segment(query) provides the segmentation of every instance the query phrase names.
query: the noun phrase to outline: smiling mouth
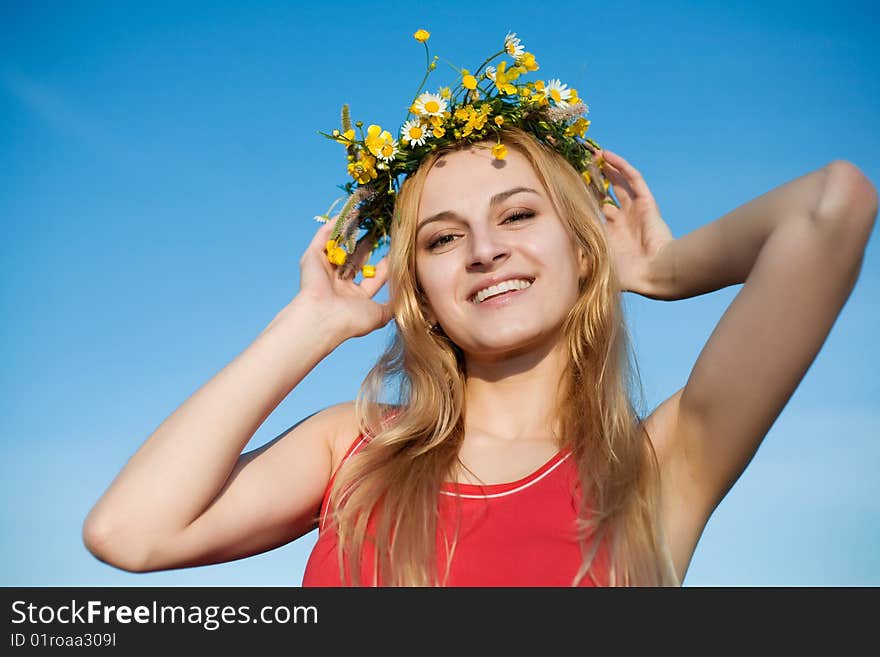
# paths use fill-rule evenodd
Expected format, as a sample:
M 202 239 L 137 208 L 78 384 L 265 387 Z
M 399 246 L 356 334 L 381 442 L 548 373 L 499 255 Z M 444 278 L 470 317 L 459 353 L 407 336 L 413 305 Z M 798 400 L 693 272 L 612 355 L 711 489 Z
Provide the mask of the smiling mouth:
M 530 288 L 534 282 L 534 278 L 526 278 L 522 279 L 515 279 L 515 282 L 506 281 L 502 284 L 504 289 L 493 289 L 493 287 L 497 288 L 499 286 L 493 286 L 479 292 L 469 300 L 475 305 L 481 305 L 490 301 L 518 293 Z

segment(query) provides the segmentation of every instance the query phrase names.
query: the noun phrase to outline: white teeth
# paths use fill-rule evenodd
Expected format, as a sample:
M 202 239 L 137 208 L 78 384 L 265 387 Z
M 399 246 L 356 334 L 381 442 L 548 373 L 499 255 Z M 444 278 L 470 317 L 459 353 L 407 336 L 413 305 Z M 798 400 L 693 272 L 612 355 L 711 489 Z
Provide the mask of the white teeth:
M 531 281 L 524 279 L 511 279 L 489 287 L 479 291 L 474 297 L 474 303 L 479 304 L 487 298 L 506 291 L 524 289 L 531 285 Z

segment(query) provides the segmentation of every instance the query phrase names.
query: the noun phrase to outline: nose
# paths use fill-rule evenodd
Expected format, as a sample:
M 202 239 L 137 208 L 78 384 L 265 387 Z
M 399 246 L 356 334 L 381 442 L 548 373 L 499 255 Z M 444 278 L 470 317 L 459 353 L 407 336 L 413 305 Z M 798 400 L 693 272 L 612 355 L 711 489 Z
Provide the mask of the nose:
M 481 227 L 473 230 L 470 236 L 469 269 L 480 269 L 493 266 L 509 257 L 510 249 L 503 236 L 491 227 Z

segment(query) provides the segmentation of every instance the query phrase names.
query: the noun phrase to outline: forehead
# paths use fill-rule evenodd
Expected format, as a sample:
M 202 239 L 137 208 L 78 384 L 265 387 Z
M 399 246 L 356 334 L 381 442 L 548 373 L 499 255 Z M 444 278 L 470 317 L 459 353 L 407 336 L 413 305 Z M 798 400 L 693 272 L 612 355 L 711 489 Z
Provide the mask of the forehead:
M 526 157 L 510 147 L 505 160 L 496 160 L 488 148 L 471 148 L 450 153 L 440 158 L 431 169 L 426 178 L 420 201 L 419 215 L 423 217 L 439 212 L 453 209 L 456 202 L 466 205 L 487 202 L 494 194 L 518 186 L 530 187 L 539 191 L 543 189 L 539 179 Z

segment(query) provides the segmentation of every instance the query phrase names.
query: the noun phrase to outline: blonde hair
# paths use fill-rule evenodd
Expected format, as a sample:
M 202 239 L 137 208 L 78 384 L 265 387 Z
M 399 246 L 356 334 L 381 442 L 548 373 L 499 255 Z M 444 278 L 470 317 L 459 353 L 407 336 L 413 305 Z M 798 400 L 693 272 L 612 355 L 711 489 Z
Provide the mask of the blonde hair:
M 464 436 L 466 368 L 461 350 L 442 333 L 429 331 L 415 273 L 415 231 L 421 194 L 428 172 L 443 154 L 468 146 L 460 144 L 433 152 L 404 183 L 395 206 L 394 233 L 388 255 L 390 296 L 397 328 L 393 338 L 361 385 L 355 407 L 361 429 L 372 436 L 368 444 L 341 465 L 331 489 L 326 520 L 337 529 L 339 566 L 344 585 L 431 586 L 445 585 L 459 533 L 455 531 L 445 573 L 438 573 L 436 545 L 440 484 L 454 471 Z M 518 128 L 502 131 L 501 141 L 528 159 L 575 243 L 588 258 L 588 275 L 580 281 L 578 298 L 562 326 L 569 354 L 556 410 L 563 446 L 571 449 L 582 490 L 577 527 L 583 560 L 571 583 L 576 586 L 588 575 L 599 584 L 590 568 L 602 541 L 607 541 L 610 559 L 609 585 L 679 585 L 662 530 L 658 463 L 651 442 L 631 401 L 632 368 L 629 361 L 630 346 L 611 256 L 601 221 L 598 195 L 563 157 Z M 361 583 L 361 556 L 367 542 L 374 544 L 373 582 Z M 394 406 L 382 403 L 387 383 L 398 388 Z M 375 533 L 367 533 L 370 516 L 375 516 Z

